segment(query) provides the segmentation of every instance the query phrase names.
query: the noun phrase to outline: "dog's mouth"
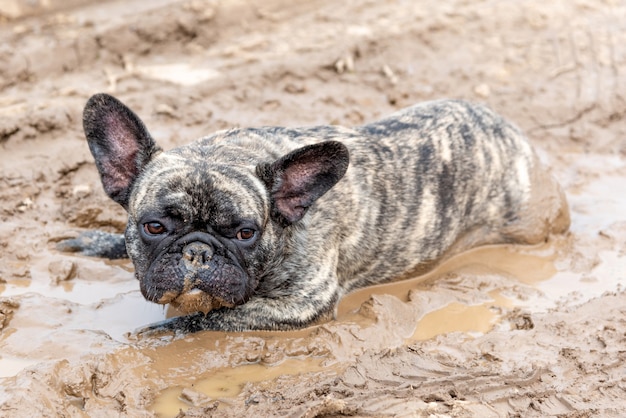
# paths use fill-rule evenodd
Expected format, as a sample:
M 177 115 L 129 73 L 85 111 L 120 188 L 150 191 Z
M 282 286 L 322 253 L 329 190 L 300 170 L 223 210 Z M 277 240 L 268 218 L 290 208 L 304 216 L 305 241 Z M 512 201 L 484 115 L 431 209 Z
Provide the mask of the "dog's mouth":
M 196 232 L 181 238 L 155 258 L 146 272 L 140 279 L 142 293 L 146 299 L 159 304 L 171 304 L 185 314 L 197 312 L 207 313 L 212 310 L 224 307 L 233 307 L 246 302 L 251 291 L 250 278 L 242 266 L 243 260 L 238 260 L 237 254 L 235 254 L 219 241 L 208 234 Z

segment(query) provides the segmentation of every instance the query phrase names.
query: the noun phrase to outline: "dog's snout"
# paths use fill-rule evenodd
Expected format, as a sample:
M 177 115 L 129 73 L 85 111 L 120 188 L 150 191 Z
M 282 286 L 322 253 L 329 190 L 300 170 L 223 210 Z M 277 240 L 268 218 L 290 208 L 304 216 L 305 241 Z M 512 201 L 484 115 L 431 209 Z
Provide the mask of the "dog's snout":
M 212 246 L 208 244 L 200 242 L 194 242 L 185 246 L 182 251 L 183 261 L 187 269 L 197 268 L 206 264 L 210 262 L 214 254 L 214 250 Z

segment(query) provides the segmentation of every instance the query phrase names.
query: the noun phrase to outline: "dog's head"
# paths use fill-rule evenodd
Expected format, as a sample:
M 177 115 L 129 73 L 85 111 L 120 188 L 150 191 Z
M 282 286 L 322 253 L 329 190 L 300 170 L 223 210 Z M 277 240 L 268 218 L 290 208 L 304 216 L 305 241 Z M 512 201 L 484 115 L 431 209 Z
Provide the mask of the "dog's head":
M 246 302 L 273 264 L 280 260 L 285 230 L 301 220 L 311 205 L 342 178 L 348 166 L 348 151 L 344 145 L 331 141 L 305 146 L 273 159 L 260 147 L 240 147 L 232 145 L 202 145 L 198 143 L 164 152 L 157 146 L 141 121 L 132 111 L 114 97 L 104 94 L 92 96 L 85 107 L 83 121 L 85 133 L 106 193 L 129 213 L 126 235 L 127 251 L 133 262 L 143 295 L 149 300 L 161 304 L 172 303 L 184 312 L 207 311 L 224 306 L 232 307 Z

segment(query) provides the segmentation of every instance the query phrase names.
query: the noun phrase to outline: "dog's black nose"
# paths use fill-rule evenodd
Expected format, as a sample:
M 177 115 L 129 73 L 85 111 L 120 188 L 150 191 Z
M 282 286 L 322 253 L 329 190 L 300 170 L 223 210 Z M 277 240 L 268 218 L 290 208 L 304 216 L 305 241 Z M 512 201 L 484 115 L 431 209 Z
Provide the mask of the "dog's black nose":
M 197 269 L 198 268 L 209 263 L 213 257 L 214 251 L 212 246 L 205 243 L 196 241 L 185 246 L 182 251 L 182 260 L 187 270 Z

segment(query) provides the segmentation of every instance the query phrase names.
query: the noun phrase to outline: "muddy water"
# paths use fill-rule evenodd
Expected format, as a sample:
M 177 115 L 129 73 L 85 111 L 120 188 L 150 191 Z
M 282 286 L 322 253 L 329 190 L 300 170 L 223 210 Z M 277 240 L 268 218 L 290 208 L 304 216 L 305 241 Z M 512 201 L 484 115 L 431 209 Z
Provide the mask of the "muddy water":
M 554 263 L 556 256 L 556 250 L 553 243 L 534 247 L 522 247 L 506 245 L 489 246 L 477 248 L 467 251 L 448 260 L 428 274 L 396 283 L 379 285 L 356 291 L 344 298 L 341 302 L 338 309 L 339 315 L 355 310 L 373 294 L 392 294 L 404 301 L 408 300 L 409 291 L 418 287 L 425 282 L 431 282 L 448 274 L 455 274 L 488 275 L 493 274 L 502 276 L 528 284 L 535 284 L 549 279 L 557 273 Z
M 479 305 L 467 305 L 457 302 L 453 302 L 440 309 L 427 313 L 421 318 L 417 324 L 416 329 L 411 339 L 420 341 L 429 339 L 444 334 L 455 332 L 462 332 L 471 335 L 483 334 L 491 330 L 500 317 L 494 308 L 512 308 L 514 305 L 511 300 L 503 296 L 496 291 L 488 293 L 494 299 Z
M 175 416 L 179 410 L 185 410 L 191 406 L 207 406 L 219 399 L 223 408 L 227 408 L 229 404 L 229 399 L 234 398 L 240 394 L 244 386 L 250 383 L 269 382 L 283 376 L 298 376 L 305 373 L 312 374 L 322 371 L 327 374 L 332 370 L 341 371 L 342 367 L 337 364 L 326 364 L 323 359 L 311 358 L 303 358 L 301 359 L 289 359 L 282 362 L 278 365 L 270 366 L 262 364 L 249 364 L 233 367 L 218 369 L 211 373 L 210 377 L 198 380 L 192 388 L 172 387 L 164 390 L 150 407 L 158 416 L 165 417 Z

